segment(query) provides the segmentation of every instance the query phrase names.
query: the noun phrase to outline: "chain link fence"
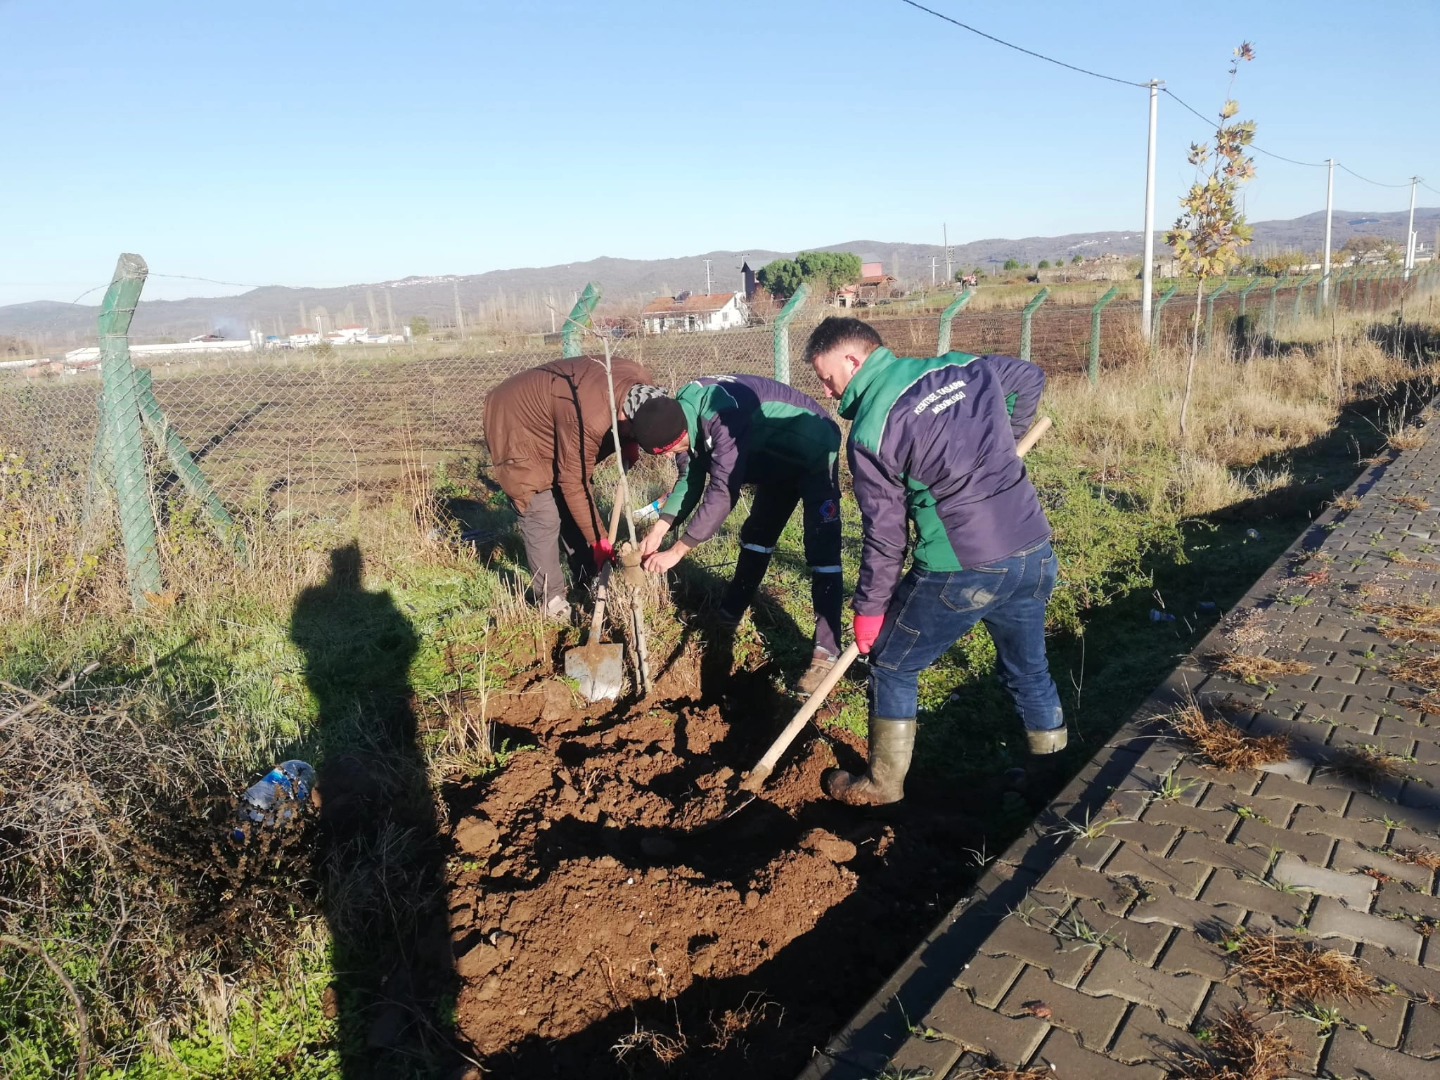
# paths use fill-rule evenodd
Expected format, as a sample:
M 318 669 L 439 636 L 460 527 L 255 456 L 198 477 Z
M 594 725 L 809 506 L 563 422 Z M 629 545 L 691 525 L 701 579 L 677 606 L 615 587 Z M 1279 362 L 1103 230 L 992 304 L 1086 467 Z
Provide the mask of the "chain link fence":
M 561 348 L 532 336 L 523 345 L 477 338 L 459 342 L 133 358 L 150 385 L 167 429 L 150 428 L 148 468 L 156 491 L 183 483 L 163 442 L 178 438 L 226 507 L 248 509 L 302 506 L 319 513 L 344 513 L 357 503 L 390 496 L 411 469 L 468 462 L 484 468 L 483 402 L 488 391 L 507 376 L 559 357 Z M 93 491 L 102 376 L 98 366 L 52 374 L 54 368 L 0 372 L 0 453 L 15 455 L 61 495 L 82 505 Z M 699 375 L 735 373 L 775 374 L 775 328 L 763 325 L 715 332 L 644 334 L 610 328 L 612 352 L 646 364 L 661 384 L 674 388 Z M 941 333 L 939 311 L 905 310 L 908 301 L 842 312 L 811 299 L 788 326 L 791 382 L 821 400 L 824 393 L 801 356 L 809 332 L 827 314 L 852 314 L 870 321 L 898 354 L 933 356 Z M 1201 317 L 1211 335 L 1243 336 L 1252 343 L 1270 338 L 1298 317 L 1314 317 L 1319 286 L 1287 282 L 1221 292 Z M 1093 306 L 1067 306 L 1050 299 L 1033 308 L 1030 356 L 1054 377 L 1084 377 L 1091 359 Z M 961 311 L 953 318 L 951 347 L 961 352 L 1020 355 L 1026 333 L 1022 311 Z M 1099 310 L 1099 367 L 1102 374 L 1144 358 L 1139 300 L 1117 300 Z M 1343 310 L 1381 312 L 1416 286 L 1392 274 L 1341 277 L 1331 288 L 1331 304 Z M 1175 347 L 1186 342 L 1194 314 L 1194 292 L 1156 301 L 1156 344 Z M 587 331 L 580 344 L 586 353 L 602 353 L 597 336 Z

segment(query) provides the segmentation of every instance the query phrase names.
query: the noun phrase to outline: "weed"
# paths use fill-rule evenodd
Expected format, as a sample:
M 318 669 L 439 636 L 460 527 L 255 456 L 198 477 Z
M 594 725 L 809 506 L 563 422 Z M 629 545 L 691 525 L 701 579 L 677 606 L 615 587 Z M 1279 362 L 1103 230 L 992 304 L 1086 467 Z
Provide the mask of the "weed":
M 1381 849 L 1387 854 L 1398 861 L 1431 870 L 1440 870 L 1440 854 L 1427 848 L 1394 848 L 1386 847 Z
M 1101 838 L 1112 827 L 1119 824 L 1133 822 L 1131 818 L 1117 817 L 1100 821 L 1092 821 L 1091 813 L 1087 810 L 1083 823 L 1068 818 L 1062 819 L 1047 832 L 1046 836 L 1072 836 L 1078 840 L 1086 841 Z
M 648 1050 L 661 1065 L 668 1066 L 681 1059 L 687 1051 L 688 1039 L 678 1027 L 674 1035 L 642 1027 L 636 1018 L 632 1032 L 620 1038 L 610 1049 L 617 1063 L 623 1063 L 628 1055 L 637 1050 Z
M 1203 1057 L 1185 1052 L 1178 1060 L 1178 1071 L 1171 1074 L 1177 1080 L 1278 1080 L 1289 1075 L 1293 1046 L 1281 1030 L 1261 1028 L 1255 1016 L 1241 1007 L 1224 1010 L 1211 1026 L 1196 1033 L 1196 1039 L 1206 1048 Z
M 1191 744 L 1215 766 L 1225 771 L 1254 768 L 1287 760 L 1291 754 L 1288 739 L 1278 735 L 1255 737 L 1248 736 L 1226 720 L 1206 716 L 1198 704 L 1191 702 L 1158 719 L 1169 724 L 1177 735 Z
M 1395 450 L 1413 450 L 1422 448 L 1427 443 L 1423 428 L 1419 426 L 1406 426 L 1394 431 L 1387 436 L 1386 445 Z
M 1359 605 L 1360 611 L 1398 622 L 1425 627 L 1440 626 L 1440 606 L 1408 603 L 1365 603 Z
M 1324 767 L 1326 771 L 1373 785 L 1389 780 L 1407 778 L 1405 766 L 1415 763 L 1413 756 L 1392 754 L 1372 744 L 1340 747 Z
M 1332 1006 L 1323 1006 L 1310 1003 L 1303 1004 L 1296 1008 L 1294 1015 L 1315 1023 L 1317 1028 L 1317 1035 L 1324 1037 L 1337 1028 L 1345 1024 L 1345 1019 L 1342 1013 L 1336 1008 Z
M 1161 801 L 1175 801 L 1183 797 L 1186 792 L 1200 782 L 1196 777 L 1181 781 L 1175 774 L 1181 763 L 1176 762 L 1161 776 L 1154 790 L 1154 799 Z
M 1275 677 L 1308 673 L 1314 668 L 1311 664 L 1298 661 L 1279 660 L 1271 657 L 1231 652 L 1212 656 L 1210 660 L 1217 672 L 1225 676 L 1238 679 L 1250 685 L 1256 685 Z
M 1266 993 L 1273 1004 L 1289 1009 L 1307 1008 L 1324 999 L 1368 1000 L 1380 994 L 1379 986 L 1354 957 L 1332 950 L 1324 950 L 1297 938 L 1281 937 L 1273 933 L 1255 934 L 1241 929 L 1222 939 L 1222 946 L 1243 979 Z
M 1361 502 L 1359 498 L 1349 495 L 1344 495 L 1334 500 L 1332 504 L 1336 509 L 1347 512 L 1360 508 Z
M 1397 679 L 1427 690 L 1440 689 L 1440 655 L 1409 658 L 1386 670 L 1388 674 Z

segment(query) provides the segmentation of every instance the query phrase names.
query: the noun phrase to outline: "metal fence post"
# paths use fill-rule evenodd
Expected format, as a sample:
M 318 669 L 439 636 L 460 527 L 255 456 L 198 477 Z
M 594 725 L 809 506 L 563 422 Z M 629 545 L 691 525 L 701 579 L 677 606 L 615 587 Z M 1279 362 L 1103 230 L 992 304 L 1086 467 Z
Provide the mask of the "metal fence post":
M 1166 305 L 1176 293 L 1179 285 L 1172 285 L 1156 302 L 1153 310 L 1151 332 L 1151 347 L 1152 353 L 1158 346 L 1162 321 L 1162 314 Z
M 1247 311 L 1247 300 L 1248 296 L 1260 283 L 1261 279 L 1257 276 L 1250 281 L 1239 293 L 1239 305 L 1238 314 L 1243 317 Z
M 937 356 L 944 355 L 950 351 L 951 336 L 953 319 L 969 302 L 973 296 L 973 289 L 968 287 L 941 312 L 938 333 Z
M 99 347 L 102 382 L 102 413 L 99 458 L 109 458 L 110 478 L 116 492 L 133 606 L 146 608 L 149 594 L 160 593 L 162 584 L 155 519 L 150 501 L 141 435 L 141 422 L 134 371 L 130 358 L 127 333 L 148 272 L 144 259 L 136 254 L 121 254 L 99 314 Z
M 1204 330 L 1204 340 L 1207 348 L 1210 342 L 1213 326 L 1214 301 L 1227 291 L 1230 283 L 1227 279 L 1216 289 L 1210 294 L 1206 301 L 1206 310 Z
M 1295 302 L 1293 316 L 1297 319 L 1300 317 L 1302 309 L 1303 293 L 1306 286 L 1314 279 L 1314 275 L 1307 275 L 1297 284 L 1296 289 Z
M 154 394 L 151 372 L 138 368 L 135 372 L 136 394 L 142 418 L 156 443 L 164 447 L 181 482 L 189 493 L 201 502 L 222 540 L 229 543 L 239 555 L 244 555 L 246 548 L 245 541 L 233 518 L 221 502 L 178 433 L 169 425 Z
M 810 293 L 808 283 L 803 281 L 775 319 L 773 326 L 774 342 L 773 340 L 775 380 L 789 385 L 790 381 L 790 361 L 788 328 L 795 315 L 804 305 Z
M 587 284 L 566 320 L 562 334 L 562 358 L 573 358 L 583 355 L 582 340 L 583 329 L 590 325 L 592 313 L 600 298 L 601 293 L 599 287 L 592 282 Z
M 1088 375 L 1092 385 L 1098 384 L 1101 317 L 1101 312 L 1117 296 L 1119 289 L 1117 285 L 1107 291 L 1095 305 L 1092 311 L 1091 332 L 1089 346 L 1089 362 Z
M 1048 287 L 1044 287 L 1032 298 L 1022 311 L 1022 320 L 1020 358 L 1028 362 L 1031 358 L 1032 328 L 1033 314 L 1049 295 Z

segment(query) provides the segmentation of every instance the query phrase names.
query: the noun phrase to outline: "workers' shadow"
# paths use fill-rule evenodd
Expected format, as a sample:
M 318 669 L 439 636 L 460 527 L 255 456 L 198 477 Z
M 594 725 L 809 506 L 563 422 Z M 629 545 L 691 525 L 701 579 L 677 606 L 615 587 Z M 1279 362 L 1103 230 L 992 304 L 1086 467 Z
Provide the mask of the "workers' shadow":
M 435 1015 L 441 1000 L 453 992 L 454 977 L 445 920 L 441 849 L 409 683 L 409 665 L 417 650 L 418 637 L 388 592 L 364 589 L 362 552 L 355 542 L 331 550 L 329 577 L 299 594 L 292 613 L 291 637 L 305 656 L 305 678 L 318 706 L 317 788 L 321 802 L 321 892 L 332 939 L 335 980 L 326 996 L 326 1011 L 337 1018 L 344 1077 L 359 1078 L 409 1075 L 419 1061 L 445 1067 L 457 1059 Z

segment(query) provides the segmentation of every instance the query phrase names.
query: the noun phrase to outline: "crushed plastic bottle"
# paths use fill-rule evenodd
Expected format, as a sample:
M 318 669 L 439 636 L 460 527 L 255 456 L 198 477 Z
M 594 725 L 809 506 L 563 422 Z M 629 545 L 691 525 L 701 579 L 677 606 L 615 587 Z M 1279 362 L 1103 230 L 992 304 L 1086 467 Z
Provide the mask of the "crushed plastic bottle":
M 1172 622 L 1176 621 L 1176 616 L 1167 612 L 1152 608 L 1149 613 L 1150 621 L 1155 622 Z
M 273 768 L 247 790 L 242 798 L 238 814 L 241 820 L 269 827 L 292 819 L 299 810 L 308 804 L 316 779 L 315 771 L 309 763 L 301 760 L 288 760 Z M 247 827 L 242 824 L 231 833 L 237 843 L 243 843 L 247 835 Z
M 1245 532 L 1245 536 L 1247 540 L 1257 540 L 1261 539 L 1261 535 L 1255 528 L 1248 528 Z
M 646 506 L 633 512 L 634 521 L 638 524 L 644 524 L 658 518 L 664 500 L 657 498 Z

